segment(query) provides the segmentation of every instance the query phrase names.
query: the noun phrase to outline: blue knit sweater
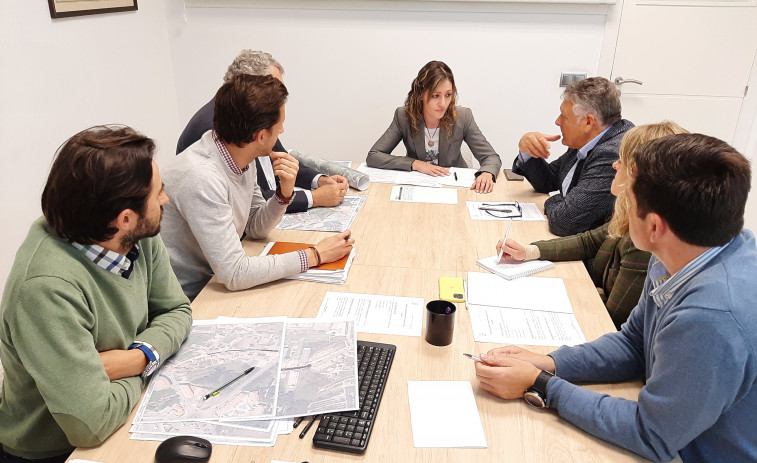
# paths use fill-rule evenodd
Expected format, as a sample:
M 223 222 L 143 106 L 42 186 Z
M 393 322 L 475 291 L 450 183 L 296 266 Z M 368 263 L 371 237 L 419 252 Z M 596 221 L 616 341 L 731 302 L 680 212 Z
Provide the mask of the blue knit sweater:
M 548 406 L 556 409 L 563 418 L 598 437 L 656 461 L 667 461 L 679 454 L 684 462 L 757 462 L 757 264 L 757 252 L 753 232 L 743 231 L 663 305 L 658 307 L 649 293 L 652 287 L 648 276 L 639 304 L 619 332 L 607 334 L 593 342 L 574 347 L 563 347 L 550 354 L 555 360 L 558 377 L 550 379 L 547 390 Z M 576 386 L 571 382 L 612 382 L 641 379 L 645 382 L 637 401 L 611 397 Z M 649 267 L 657 260 L 653 256 Z

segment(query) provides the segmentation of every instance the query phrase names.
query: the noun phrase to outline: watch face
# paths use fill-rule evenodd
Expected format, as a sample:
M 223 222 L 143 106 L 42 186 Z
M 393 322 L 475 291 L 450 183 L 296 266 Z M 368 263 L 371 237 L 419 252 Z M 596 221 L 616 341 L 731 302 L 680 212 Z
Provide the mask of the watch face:
M 149 361 L 142 375 L 145 378 L 151 375 L 156 369 L 159 363 L 155 361 L 151 361 L 150 363 Z
M 546 404 L 544 400 L 537 392 L 533 391 L 526 391 L 524 394 L 524 398 L 526 402 L 533 406 L 537 408 L 545 408 Z

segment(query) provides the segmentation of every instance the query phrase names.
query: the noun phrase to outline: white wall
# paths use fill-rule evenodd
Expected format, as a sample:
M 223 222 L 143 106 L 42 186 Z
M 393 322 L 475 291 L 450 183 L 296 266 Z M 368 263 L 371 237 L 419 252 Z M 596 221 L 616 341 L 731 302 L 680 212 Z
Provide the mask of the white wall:
M 522 133 L 528 129 L 555 132 L 561 91 L 558 84 L 561 71 L 582 71 L 591 75 L 597 72 L 605 19 L 603 6 L 581 14 L 565 14 L 565 7 L 554 13 L 543 5 L 531 7 L 530 12 L 479 12 L 359 10 L 236 8 L 186 8 L 186 23 L 179 5 L 169 17 L 171 51 L 174 58 L 180 119 L 184 122 L 215 93 L 230 62 L 244 48 L 261 49 L 272 53 L 285 67 L 285 82 L 290 92 L 283 145 L 329 159 L 363 160 L 369 149 L 389 124 L 395 107 L 402 105 L 413 78 L 425 63 L 435 58 L 447 62 L 455 74 L 461 104 L 472 108 L 481 130 L 504 159 L 510 159 Z
M 55 150 L 69 136 L 92 125 L 106 123 L 125 123 L 156 139 L 159 149 L 173 156 L 176 132 L 180 130 L 168 42 L 164 2 L 140 1 L 139 11 L 52 20 L 46 1 L 4 0 L 0 3 L 0 139 L 3 143 L 0 153 L 0 214 L 2 221 L 0 245 L 0 289 L 4 285 L 17 249 L 25 236 L 32 221 L 41 215 L 40 197 Z
M 72 134 L 94 124 L 117 122 L 131 125 L 157 140 L 161 165 L 173 156 L 178 135 L 189 117 L 216 92 L 227 65 L 243 47 L 271 51 L 286 68 L 285 80 L 290 91 L 284 145 L 331 159 L 361 160 L 389 123 L 393 109 L 401 104 L 418 69 L 430 59 L 446 60 L 455 73 L 462 104 L 471 107 L 482 130 L 507 165 L 521 134 L 529 129 L 554 133 L 561 89 L 556 86 L 560 71 L 577 71 L 595 74 L 600 67 L 600 54 L 612 49 L 613 27 L 604 28 L 606 7 L 579 5 L 466 5 L 463 12 L 439 11 L 439 5 L 428 7 L 435 11 L 268 9 L 186 9 L 181 0 L 141 1 L 138 11 L 51 21 L 46 1 L 4 0 L 0 3 L 0 139 L 4 140 L 0 158 L 0 211 L 3 223 L 0 239 L 0 289 L 4 284 L 13 258 L 31 223 L 40 213 L 39 199 L 55 149 Z M 752 198 L 747 211 L 747 225 L 757 230 L 757 204 Z M 757 118 L 748 138 L 752 159 L 757 158 Z M 256 4 L 292 5 L 295 0 L 281 0 L 277 3 L 256 0 Z

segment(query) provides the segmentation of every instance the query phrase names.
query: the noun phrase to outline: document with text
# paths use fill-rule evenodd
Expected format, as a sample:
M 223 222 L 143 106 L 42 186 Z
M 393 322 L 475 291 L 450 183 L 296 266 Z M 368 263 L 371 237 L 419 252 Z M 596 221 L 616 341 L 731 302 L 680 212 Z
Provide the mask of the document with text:
M 458 197 L 456 189 L 448 188 L 443 189 L 426 187 L 410 186 L 394 186 L 391 192 L 390 201 L 413 202 L 439 204 L 458 204 Z
M 468 308 L 475 342 L 480 342 L 525 345 L 552 346 L 575 345 L 587 342 L 574 315 L 570 313 L 562 313 L 473 305 L 468 304 Z
M 409 336 L 421 336 L 424 299 L 420 298 L 401 297 L 355 293 L 333 292 L 329 291 L 325 295 L 317 317 L 333 319 L 354 319 L 357 332 L 400 335 Z
M 441 187 L 442 185 L 439 180 L 439 177 L 435 177 L 415 171 L 403 171 L 387 169 L 381 169 L 368 167 L 365 162 L 360 164 L 357 170 L 369 176 L 371 182 L 378 183 L 383 183 L 402 184 L 435 187 Z
M 506 280 L 494 274 L 478 272 L 468 272 L 467 277 L 468 288 L 467 301 L 468 305 L 481 305 L 486 306 L 565 313 L 573 313 L 573 309 L 569 299 L 565 285 L 561 278 L 539 277 L 524 277 L 512 280 Z

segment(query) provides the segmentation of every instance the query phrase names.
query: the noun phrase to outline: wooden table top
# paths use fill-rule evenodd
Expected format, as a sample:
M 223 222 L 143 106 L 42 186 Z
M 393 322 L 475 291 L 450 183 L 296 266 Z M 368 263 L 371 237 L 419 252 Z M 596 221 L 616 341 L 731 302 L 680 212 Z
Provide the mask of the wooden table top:
M 498 345 L 474 342 L 470 321 L 465 305 L 461 303 L 458 308 L 453 344 L 445 347 L 431 346 L 422 337 L 412 337 L 359 333 L 359 339 L 396 344 L 397 351 L 366 454 L 361 456 L 312 448 L 312 429 L 304 440 L 297 437 L 300 432 L 279 436 L 274 447 L 255 447 L 215 445 L 210 462 L 260 463 L 275 460 L 298 462 L 388 461 L 397 462 L 603 462 L 611 460 L 615 463 L 644 460 L 634 454 L 593 437 L 563 420 L 553 411 L 535 410 L 521 400 L 501 400 L 480 389 L 472 362 L 460 354 L 485 352 Z M 501 174 L 493 192 L 485 195 L 459 188 L 457 205 L 425 204 L 388 201 L 392 185 L 375 183 L 365 193 L 352 190 L 350 194 L 368 194 L 368 199 L 351 227 L 352 236 L 356 239 L 356 255 L 345 285 L 337 285 L 291 280 L 281 280 L 243 291 L 230 292 L 213 279 L 192 303 L 195 319 L 212 319 L 219 316 L 254 317 L 285 315 L 292 317 L 315 317 L 327 290 L 424 298 L 426 302 L 438 298 L 438 279 L 442 276 L 466 277 L 467 271 L 481 271 L 475 260 L 495 254 L 495 243 L 503 237 L 507 221 L 473 221 L 468 214 L 465 201 L 507 201 L 534 202 L 542 209 L 547 196 L 535 192 L 526 181 L 507 181 Z M 488 443 L 487 449 L 414 449 L 406 384 L 407 380 L 462 380 L 471 382 Z M 615 329 L 582 262 L 564 262 L 537 276 L 563 277 L 576 317 L 588 341 Z M 159 442 L 129 440 L 128 430 L 134 414 L 131 418 L 102 445 L 91 449 L 79 449 L 70 457 L 109 463 L 151 461 Z M 265 241 L 243 241 L 247 255 L 258 255 L 269 240 L 316 243 L 332 233 L 273 230 Z M 514 221 L 510 237 L 524 244 L 552 237 L 545 222 Z M 637 399 L 641 382 L 589 385 L 589 389 L 631 399 Z M 557 347 L 526 346 L 534 351 L 546 354 Z

